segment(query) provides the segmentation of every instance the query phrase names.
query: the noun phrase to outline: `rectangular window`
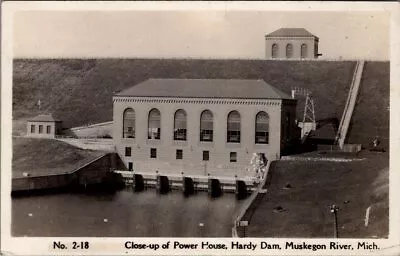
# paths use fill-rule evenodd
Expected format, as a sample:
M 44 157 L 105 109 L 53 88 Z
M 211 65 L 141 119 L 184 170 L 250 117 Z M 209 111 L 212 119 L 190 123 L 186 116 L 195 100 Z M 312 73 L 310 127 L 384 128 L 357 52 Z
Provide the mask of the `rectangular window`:
M 240 130 L 228 130 L 227 133 L 227 142 L 236 143 L 240 143 Z
M 162 129 L 158 128 L 149 128 L 148 133 L 148 139 L 154 139 L 159 140 L 160 138 L 160 130 Z
M 187 135 L 187 130 L 185 129 L 175 129 L 174 134 L 174 140 L 177 140 L 186 141 Z
M 134 127 L 126 127 L 126 131 L 124 135 L 125 138 L 135 138 L 135 132 L 133 128 Z
M 31 133 L 35 133 L 35 125 L 31 125 Z
M 179 149 L 177 149 L 176 152 L 176 159 L 183 159 L 183 150 Z
M 213 130 L 201 130 L 200 133 L 200 141 L 212 142 L 213 140 Z
M 268 143 L 269 133 L 267 132 L 262 132 L 256 131 L 255 139 L 255 143 L 258 144 L 268 144 L 269 142 Z
M 40 134 L 43 133 L 43 125 L 39 125 L 39 132 Z
M 237 162 L 237 153 L 235 152 L 230 152 L 230 162 Z
M 50 134 L 51 130 L 51 126 L 49 125 L 47 125 L 46 128 L 46 133 L 49 134 Z
M 209 161 L 209 151 L 203 151 L 203 161 Z
M 150 151 L 150 158 L 157 158 L 157 149 L 155 148 L 151 148 Z
M 125 147 L 125 156 L 131 156 L 131 147 Z
M 132 162 L 128 162 L 128 169 L 129 171 L 133 171 L 133 163 Z

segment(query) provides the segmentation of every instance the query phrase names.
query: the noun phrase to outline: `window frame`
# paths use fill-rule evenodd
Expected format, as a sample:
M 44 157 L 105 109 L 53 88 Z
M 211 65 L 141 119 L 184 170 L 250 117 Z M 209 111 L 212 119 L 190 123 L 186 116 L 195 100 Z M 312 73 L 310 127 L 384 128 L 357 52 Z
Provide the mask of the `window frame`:
M 213 114 L 209 109 L 202 111 L 200 115 L 200 130 L 199 128 L 200 136 L 200 141 L 203 142 L 213 142 L 213 138 L 214 124 L 213 119 L 214 121 Z M 209 126 L 210 122 L 211 123 L 212 129 L 211 130 L 207 129 L 202 129 L 205 128 L 207 122 Z M 209 114 L 211 118 L 211 121 L 205 119 L 209 117 L 205 117 L 206 114 Z
M 301 43 L 300 50 L 300 56 L 302 59 L 307 58 L 308 54 L 308 45 L 304 43 L 302 45 Z M 303 49 L 305 49 L 304 53 L 303 50 Z
M 254 133 L 255 131 L 255 136 L 254 140 L 255 144 L 269 144 L 269 116 L 267 112 L 265 111 L 258 111 L 255 117 L 255 126 Z M 266 123 L 266 131 L 260 130 L 258 128 L 259 125 L 263 123 L 259 121 L 259 119 L 260 115 L 264 115 L 265 114 L 267 122 Z
M 233 110 L 229 112 L 227 118 L 227 130 L 226 128 L 227 135 L 226 142 L 229 143 L 241 143 L 241 117 L 240 113 L 236 110 Z M 235 118 L 231 116 L 234 114 L 237 114 L 238 116 L 238 122 L 236 122 L 233 120 L 230 119 Z M 233 130 L 235 129 L 230 128 L 230 126 L 235 126 L 235 125 L 239 127 L 238 130 Z
M 179 109 L 175 111 L 174 118 L 174 129 L 173 140 L 178 141 L 186 141 L 187 139 L 187 115 L 186 111 L 182 109 Z M 182 120 L 179 120 L 177 117 L 178 114 L 182 114 L 183 116 Z M 181 126 L 185 128 L 178 128 L 178 126 Z
M 292 58 L 293 56 L 293 44 L 291 43 L 287 43 L 286 46 L 286 58 Z
M 271 47 L 271 57 L 275 59 L 276 58 L 278 58 L 279 47 L 277 43 L 273 43 Z
M 150 158 L 153 159 L 157 159 L 157 148 L 150 148 Z
M 183 150 L 181 149 L 176 149 L 176 160 L 183 160 Z
M 155 140 L 160 140 L 161 138 L 161 114 L 160 110 L 156 108 L 152 108 L 149 112 L 148 115 L 148 139 Z M 159 120 L 155 119 L 156 120 L 152 120 L 151 121 L 152 113 L 158 113 Z M 153 122 L 158 122 L 158 127 L 151 127 L 151 125 L 149 125 Z M 153 130 L 157 130 L 156 132 Z
M 237 152 L 230 152 L 230 163 L 236 163 L 237 161 Z
M 125 156 L 127 157 L 131 157 L 132 155 L 132 148 L 130 147 L 125 147 Z
M 203 161 L 209 161 L 210 157 L 210 151 L 206 150 L 201 151 L 203 152 L 203 158 L 202 156 Z
M 123 128 L 122 134 L 123 132 L 122 137 L 126 139 L 134 139 L 136 134 L 135 135 L 136 129 L 136 113 L 133 108 L 129 107 L 123 111 L 123 117 L 122 122 L 123 122 L 122 126 Z M 133 116 L 133 118 L 128 120 L 126 116 L 128 111 L 131 111 Z M 132 126 L 128 126 L 128 124 L 126 124 L 129 120 L 132 122 Z M 129 129 L 130 128 L 132 129 Z

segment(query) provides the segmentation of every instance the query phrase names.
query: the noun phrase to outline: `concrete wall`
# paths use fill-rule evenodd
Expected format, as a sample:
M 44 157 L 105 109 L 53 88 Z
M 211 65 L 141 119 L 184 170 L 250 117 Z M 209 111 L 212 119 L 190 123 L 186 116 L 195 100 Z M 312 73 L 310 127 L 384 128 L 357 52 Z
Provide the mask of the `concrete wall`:
M 116 153 L 109 153 L 91 161 L 75 170 L 71 170 L 70 173 L 55 175 L 33 176 L 12 179 L 12 192 L 34 190 L 58 188 L 66 187 L 70 185 L 96 184 L 100 183 L 108 171 L 116 169 L 123 169 L 124 167 L 122 162 Z
M 265 45 L 266 53 L 265 55 L 267 59 L 272 59 L 272 45 L 276 43 L 278 46 L 278 52 L 277 59 L 287 59 L 286 54 L 286 45 L 291 43 L 293 47 L 292 53 L 293 52 L 291 59 L 301 59 L 301 45 L 306 43 L 307 47 L 307 55 L 305 59 L 312 59 L 317 57 L 318 51 L 318 42 L 312 38 L 280 38 L 266 38 Z
M 27 124 L 27 134 L 25 134 L 29 137 L 46 138 L 54 138 L 56 134 L 59 134 L 61 130 L 61 122 L 52 122 L 34 121 L 28 121 Z M 36 128 L 32 134 L 31 129 L 32 124 Z M 50 132 L 48 134 L 47 131 L 47 126 L 51 127 L 50 128 Z M 42 133 L 39 133 L 39 129 L 40 125 L 42 128 Z
M 100 183 L 103 177 L 104 177 L 108 171 L 124 168 L 117 154 L 113 153 L 109 153 L 81 167 L 76 171 L 72 175 L 76 177 L 80 185 L 85 183 L 89 184 L 93 184 Z
M 281 100 L 223 100 L 185 99 L 165 100 L 148 98 L 144 99 L 129 97 L 114 97 L 114 123 L 113 136 L 117 151 L 127 167 L 129 162 L 133 162 L 133 170 L 154 172 L 156 171 L 178 173 L 182 172 L 201 175 L 230 176 L 238 175 L 243 176 L 247 175 L 245 168 L 250 166 L 250 162 L 253 153 L 264 153 L 269 160 L 280 158 L 281 142 Z M 260 111 L 266 111 L 269 116 L 269 144 L 255 144 L 255 116 Z M 227 114 L 233 110 L 237 110 L 241 116 L 241 143 L 227 143 Z M 209 109 L 213 113 L 214 123 L 214 142 L 200 142 L 200 116 L 203 111 Z M 184 109 L 187 114 L 187 141 L 173 141 L 174 112 L 179 109 Z M 161 140 L 147 140 L 148 130 L 148 113 L 153 108 L 157 108 L 161 113 Z M 135 138 L 122 138 L 123 112 L 128 107 L 135 109 L 136 119 Z M 210 151 L 210 161 L 202 161 L 202 150 Z M 183 149 L 183 160 L 176 160 L 176 149 Z M 237 163 L 230 163 L 230 152 L 237 152 Z M 150 158 L 150 148 L 157 148 L 157 159 Z M 133 157 L 125 157 L 125 147 L 131 147 Z
M 112 121 L 108 122 L 105 122 L 86 126 L 76 127 L 71 128 L 65 133 L 67 134 L 74 137 L 83 138 L 97 138 L 110 137 L 112 136 L 112 132 L 113 126 Z
M 70 176 L 67 174 L 61 174 L 59 175 L 40 176 L 34 177 L 26 177 L 16 178 L 12 179 L 12 192 L 32 190 L 59 188 L 66 187 L 70 182 Z
M 57 140 L 62 141 L 69 144 L 79 148 L 93 150 L 98 150 L 102 151 L 115 152 L 115 148 L 113 140 L 111 139 L 96 138 L 90 139 L 65 138 L 57 138 Z

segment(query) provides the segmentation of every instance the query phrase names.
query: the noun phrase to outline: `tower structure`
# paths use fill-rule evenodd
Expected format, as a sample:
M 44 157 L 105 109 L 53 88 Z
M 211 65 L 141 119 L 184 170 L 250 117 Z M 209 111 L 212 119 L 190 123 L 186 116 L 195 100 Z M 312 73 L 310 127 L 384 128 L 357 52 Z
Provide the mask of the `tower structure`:
M 311 95 L 311 91 L 301 88 L 293 88 L 292 91 L 292 98 L 295 99 L 300 97 L 301 98 L 305 98 L 304 110 L 303 115 L 303 119 L 302 121 L 298 123 L 298 125 L 301 129 L 301 134 L 302 142 L 304 142 L 310 131 L 315 130 L 316 128 L 315 109 L 315 105 L 314 100 Z

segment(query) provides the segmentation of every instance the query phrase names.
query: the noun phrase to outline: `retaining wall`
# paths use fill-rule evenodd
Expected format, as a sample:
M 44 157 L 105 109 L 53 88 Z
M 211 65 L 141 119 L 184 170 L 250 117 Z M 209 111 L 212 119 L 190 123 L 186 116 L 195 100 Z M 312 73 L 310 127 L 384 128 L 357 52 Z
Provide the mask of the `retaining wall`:
M 12 179 L 12 192 L 59 188 L 77 185 L 88 185 L 101 183 L 103 178 L 108 174 L 110 170 L 123 168 L 123 164 L 116 153 L 108 153 L 93 160 L 71 172 L 63 174 L 38 176 L 31 176 Z

